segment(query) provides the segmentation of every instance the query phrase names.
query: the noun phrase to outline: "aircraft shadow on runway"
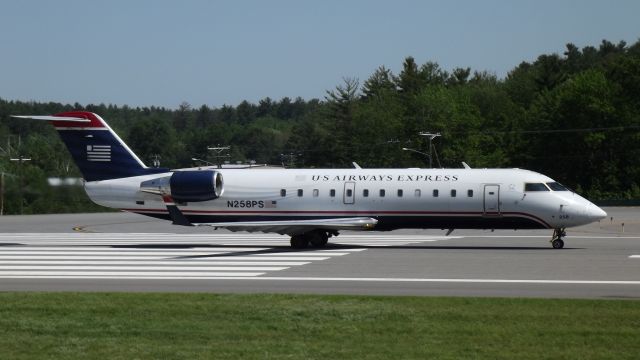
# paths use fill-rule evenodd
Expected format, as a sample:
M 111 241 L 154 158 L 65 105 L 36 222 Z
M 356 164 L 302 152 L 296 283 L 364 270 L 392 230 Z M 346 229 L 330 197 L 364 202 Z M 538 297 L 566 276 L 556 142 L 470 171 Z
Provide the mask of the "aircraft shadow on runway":
M 225 257 L 242 256 L 262 254 L 274 254 L 296 252 L 307 252 L 311 254 L 318 251 L 324 250 L 357 249 L 379 249 L 412 250 L 492 250 L 521 251 L 525 250 L 544 251 L 559 251 L 550 247 L 541 246 L 539 247 L 521 247 L 499 246 L 445 246 L 423 245 L 399 245 L 383 246 L 361 245 L 335 244 L 330 244 L 321 248 L 293 249 L 289 245 L 275 246 L 270 246 L 266 249 L 256 250 L 249 250 L 258 247 L 266 247 L 259 245 L 233 245 L 232 248 L 247 248 L 246 251 L 239 250 L 220 254 L 179 256 L 174 259 L 193 259 L 202 258 Z M 231 245 L 205 244 L 133 244 L 131 245 L 112 245 L 111 248 L 134 249 L 176 249 L 207 248 L 213 251 L 217 248 L 229 248 Z M 562 250 L 579 250 L 582 248 L 566 248 Z

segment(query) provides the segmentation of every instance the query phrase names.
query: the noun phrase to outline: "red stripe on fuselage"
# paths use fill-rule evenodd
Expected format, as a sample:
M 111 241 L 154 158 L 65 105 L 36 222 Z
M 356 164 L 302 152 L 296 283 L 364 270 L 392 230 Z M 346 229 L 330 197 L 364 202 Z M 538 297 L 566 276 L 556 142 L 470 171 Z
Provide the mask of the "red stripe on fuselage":
M 71 112 L 67 112 L 56 114 L 53 116 L 67 117 L 71 117 L 82 118 L 90 120 L 90 122 L 59 121 L 52 121 L 53 126 L 56 128 L 106 128 L 105 122 L 103 122 L 92 113 L 88 112 L 78 111 L 73 111 Z

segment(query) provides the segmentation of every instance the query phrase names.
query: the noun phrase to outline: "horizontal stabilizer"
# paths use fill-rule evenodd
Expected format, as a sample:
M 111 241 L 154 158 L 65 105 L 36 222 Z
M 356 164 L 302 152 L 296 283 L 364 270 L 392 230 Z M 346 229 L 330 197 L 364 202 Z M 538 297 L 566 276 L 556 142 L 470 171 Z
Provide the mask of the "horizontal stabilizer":
M 60 121 L 81 122 L 91 122 L 91 120 L 89 119 L 74 117 L 55 116 L 47 115 L 11 115 L 11 117 L 16 118 L 30 119 L 34 120 L 55 121 Z

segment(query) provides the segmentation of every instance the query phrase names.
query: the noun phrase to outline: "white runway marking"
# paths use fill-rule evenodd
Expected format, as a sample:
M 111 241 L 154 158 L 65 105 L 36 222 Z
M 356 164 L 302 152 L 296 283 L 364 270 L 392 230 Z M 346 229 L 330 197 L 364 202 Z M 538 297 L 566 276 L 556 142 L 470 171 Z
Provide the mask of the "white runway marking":
M 640 281 L 620 281 L 598 280 L 557 280 L 535 279 L 458 279 L 454 278 L 450 279 L 408 278 L 358 278 L 336 277 L 261 277 L 254 279 L 261 280 L 299 281 L 297 280 L 312 281 L 335 281 L 358 282 L 400 282 L 445 283 L 501 283 L 524 284 L 552 284 L 575 285 L 640 285 Z
M 628 257 L 630 258 L 640 258 L 640 255 L 632 255 L 630 256 Z
M 340 257 L 367 250 L 362 248 L 314 249 L 307 251 L 289 251 L 289 237 L 270 234 L 165 234 L 149 233 L 127 234 L 91 233 L 0 233 L 0 278 L 127 279 L 252 279 L 266 274 L 329 259 L 333 257 Z M 370 236 L 355 235 L 330 238 L 331 242 L 347 245 L 390 246 L 429 241 L 444 240 L 444 236 L 432 236 L 392 235 L 376 236 L 374 241 Z
M 276 277 L 258 276 L 265 273 L 246 273 L 242 276 L 234 275 L 226 275 L 222 273 L 195 273 L 188 276 L 181 274 L 166 272 L 161 278 L 155 273 L 141 273 L 133 274 L 117 272 L 102 272 L 79 274 L 71 272 L 57 272 L 53 274 L 46 272 L 16 275 L 0 273 L 0 278 L 41 278 L 64 279 L 122 279 L 139 280 L 143 279 L 192 280 L 247 280 L 270 281 L 295 281 L 360 282 L 405 283 L 446 283 L 509 284 L 545 284 L 568 285 L 640 285 L 640 281 L 592 280 L 556 280 L 534 279 L 483 279 L 409 278 L 360 278 L 338 277 Z
M 0 264 L 0 271 L 7 270 L 22 270 L 26 272 L 37 270 L 83 270 L 87 271 L 92 270 L 133 270 L 137 271 L 141 269 L 157 271 L 278 271 L 290 268 L 288 267 L 264 266 L 252 266 L 248 267 L 236 266 L 146 266 L 96 265 L 57 265 L 53 266 L 49 265 L 6 265 Z
M 74 260 L 58 260 L 54 261 L 48 260 L 1 260 L 0 264 L 23 265 L 27 265 L 31 264 L 38 265 L 73 265 L 125 265 L 132 263 L 129 261 L 121 261 L 117 260 L 113 261 L 100 261 L 96 260 L 92 261 Z M 311 262 L 293 261 L 220 261 L 215 260 L 210 261 L 206 260 L 206 265 L 259 265 L 282 266 L 299 266 L 308 264 Z M 180 266 L 197 265 L 205 262 L 195 259 L 192 261 L 136 261 L 135 265 L 182 265 Z
M 158 244 L 193 245 L 217 245 L 233 247 L 242 246 L 262 247 L 267 246 L 289 246 L 289 236 L 273 234 L 178 234 L 156 233 L 19 233 L 0 233 L 0 242 L 12 242 L 35 246 L 64 245 L 92 246 L 103 245 Z M 373 246 L 392 246 L 423 242 L 429 242 L 461 238 L 456 236 L 422 235 L 394 235 L 365 234 L 361 235 L 342 235 L 328 239 L 331 244 Z M 215 248 L 216 251 L 225 251 L 229 249 Z M 343 251 L 340 249 L 324 251 Z
M 124 278 L 128 278 L 137 279 L 141 277 L 149 278 L 164 279 L 171 277 L 178 277 L 183 279 L 194 278 L 208 278 L 231 277 L 236 277 L 240 276 L 251 277 L 259 276 L 265 274 L 264 272 L 245 273 L 235 272 L 195 272 L 179 271 L 175 272 L 145 271 L 128 271 L 130 272 L 114 271 L 110 272 L 106 271 L 87 272 L 71 271 L 64 271 L 49 270 L 45 271 L 4 271 L 0 272 L 0 277 L 5 278 L 39 277 L 56 278 L 63 277 L 70 278 L 74 277 L 83 278 L 92 278 L 109 277 L 117 279 Z
M 39 256 L 21 255 L 17 256 L 13 255 L 0 255 L 0 261 L 4 261 L 6 259 L 24 259 L 53 260 L 68 259 L 89 260 L 148 260 L 153 259 L 166 260 L 168 257 L 148 256 L 127 256 L 123 257 L 119 256 L 89 256 L 85 255 L 77 256 L 62 255 L 44 256 Z M 285 261 L 289 260 L 312 261 L 328 260 L 331 257 L 313 257 L 309 256 L 301 257 L 264 256 L 263 257 L 249 256 L 234 256 L 236 255 L 227 257 L 235 260 L 250 261 L 255 259 L 264 260 Z M 201 262 L 205 260 L 200 257 Z M 175 254 L 176 256 L 180 256 L 180 254 Z M 194 259 L 195 262 L 198 259 Z

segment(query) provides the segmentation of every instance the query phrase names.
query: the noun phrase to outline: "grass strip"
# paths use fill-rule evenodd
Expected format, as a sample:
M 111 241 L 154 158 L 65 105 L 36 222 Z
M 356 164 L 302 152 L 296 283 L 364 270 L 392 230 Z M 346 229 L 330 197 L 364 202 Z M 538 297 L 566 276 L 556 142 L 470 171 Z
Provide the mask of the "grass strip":
M 283 358 L 302 359 L 420 359 L 429 358 L 452 359 L 536 359 L 551 358 L 574 359 L 637 359 L 640 355 L 640 301 L 471 298 L 280 295 L 234 295 L 169 293 L 17 293 L 0 293 L 0 359 L 279 359 Z

